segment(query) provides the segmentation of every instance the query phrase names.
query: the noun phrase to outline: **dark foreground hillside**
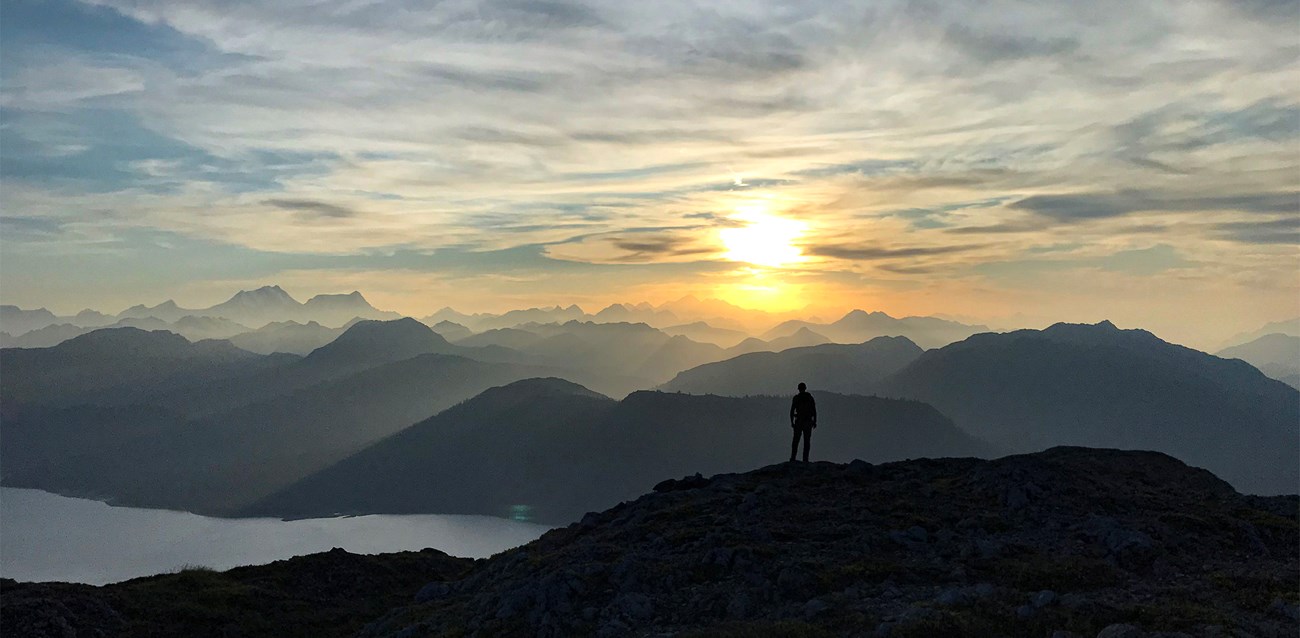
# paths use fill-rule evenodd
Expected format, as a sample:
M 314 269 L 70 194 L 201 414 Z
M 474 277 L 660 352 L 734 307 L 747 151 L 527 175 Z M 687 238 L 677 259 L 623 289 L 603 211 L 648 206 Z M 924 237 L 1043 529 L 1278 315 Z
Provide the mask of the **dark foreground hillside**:
M 432 549 L 367 556 L 338 549 L 258 566 L 238 567 L 221 573 L 201 568 L 135 579 L 101 587 L 63 583 L 20 583 L 0 578 L 0 636 L 33 638 L 127 636 L 275 636 L 308 638 L 355 635 L 367 620 L 396 605 L 410 602 L 412 592 L 431 579 L 455 579 L 469 571 L 474 560 L 454 557 Z
M 745 473 L 664 481 L 654 492 L 550 533 L 532 543 L 473 564 L 430 552 L 361 557 L 336 552 L 222 573 L 185 572 L 102 587 L 4 583 L 0 611 L 3 635 L 345 635 L 359 629 L 362 636 L 1019 636 L 1054 637 L 1295 636 L 1300 627 L 1299 497 L 1245 497 L 1209 473 L 1158 453 L 1056 447 L 1042 453 L 994 459 L 924 459 L 884 464 L 781 464 Z
M 496 556 L 459 583 L 425 590 L 430 601 L 392 611 L 362 634 L 368 636 L 972 636 L 1050 636 L 1059 629 L 1085 636 L 1141 636 L 1106 627 L 1123 622 L 1145 631 L 1175 631 L 1197 636 L 1295 636 L 1297 631 L 1298 530 L 1296 497 L 1245 497 L 1211 474 L 1158 453 L 1056 447 L 1045 452 L 990 461 L 971 459 L 916 460 L 873 466 L 866 463 L 771 466 L 751 472 L 660 484 L 656 492 L 550 533 L 524 547 Z

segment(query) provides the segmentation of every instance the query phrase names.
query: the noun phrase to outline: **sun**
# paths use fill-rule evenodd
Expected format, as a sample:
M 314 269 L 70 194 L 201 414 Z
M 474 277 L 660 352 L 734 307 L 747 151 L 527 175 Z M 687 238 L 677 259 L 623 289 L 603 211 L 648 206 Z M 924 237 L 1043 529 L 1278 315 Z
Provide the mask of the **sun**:
M 801 251 L 794 243 L 806 231 L 807 223 L 780 217 L 755 209 L 744 209 L 731 218 L 744 225 L 738 227 L 721 229 L 718 236 L 727 250 L 725 257 L 730 260 L 745 262 L 758 266 L 779 267 L 804 260 Z

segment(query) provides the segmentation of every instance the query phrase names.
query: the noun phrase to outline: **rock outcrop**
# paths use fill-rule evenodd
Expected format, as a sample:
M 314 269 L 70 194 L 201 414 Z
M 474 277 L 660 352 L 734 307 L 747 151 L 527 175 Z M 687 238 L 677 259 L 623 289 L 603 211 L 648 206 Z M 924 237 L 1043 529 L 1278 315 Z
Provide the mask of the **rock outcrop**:
M 871 466 L 864 462 L 777 465 L 746 473 L 663 481 L 655 492 L 549 533 L 535 542 L 492 558 L 464 579 L 426 590 L 419 603 L 391 612 L 365 629 L 364 636 L 772 636 L 1147 636 L 1158 630 L 1192 636 L 1295 636 L 1297 629 L 1297 497 L 1245 497 L 1211 474 L 1159 453 L 1056 447 L 1045 452 L 986 461 L 971 459 L 925 459 Z

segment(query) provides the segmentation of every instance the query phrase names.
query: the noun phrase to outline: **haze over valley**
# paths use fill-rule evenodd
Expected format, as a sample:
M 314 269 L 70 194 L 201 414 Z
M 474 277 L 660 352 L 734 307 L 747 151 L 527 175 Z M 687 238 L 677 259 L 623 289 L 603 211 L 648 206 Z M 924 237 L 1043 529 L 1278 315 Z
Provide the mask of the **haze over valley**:
M 1211 470 L 1247 493 L 1285 493 L 1300 481 L 1297 429 L 1300 401 L 1283 348 L 1300 339 L 1300 322 L 1268 326 L 1269 333 L 1224 350 L 1227 359 L 1163 341 L 1149 332 L 1103 324 L 1065 324 L 1004 332 L 935 317 L 896 317 L 857 309 L 835 320 L 781 318 L 712 301 L 684 300 L 670 306 L 619 304 L 591 314 L 572 304 L 473 316 L 447 309 L 418 320 L 375 308 L 358 292 L 299 302 L 277 285 L 240 292 L 210 308 L 182 309 L 171 303 L 134 307 L 114 316 L 87 311 L 71 318 L 7 306 L 1 318 L 13 342 L 71 328 L 68 338 L 44 346 L 3 348 L 3 484 L 136 506 L 167 508 L 224 516 L 326 516 L 336 514 L 483 514 L 509 517 L 514 507 L 526 507 L 534 519 L 555 525 L 637 495 L 665 475 L 742 470 L 781 459 L 783 402 L 797 380 L 815 391 L 827 426 L 817 436 L 819 458 L 878 462 L 923 456 L 995 456 L 1067 445 L 1159 450 Z

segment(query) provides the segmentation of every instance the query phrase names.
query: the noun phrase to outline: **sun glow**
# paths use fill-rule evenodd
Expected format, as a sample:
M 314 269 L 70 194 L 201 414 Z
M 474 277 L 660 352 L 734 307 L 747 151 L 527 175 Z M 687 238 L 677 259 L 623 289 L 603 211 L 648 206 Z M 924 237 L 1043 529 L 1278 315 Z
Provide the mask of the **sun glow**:
M 713 295 L 729 303 L 744 308 L 769 312 L 784 312 L 798 309 L 804 306 L 807 302 L 802 293 L 802 287 L 791 285 L 776 281 L 760 273 L 750 273 L 739 281 L 722 285 L 715 289 Z
M 733 228 L 724 228 L 719 231 L 719 238 L 727 250 L 725 257 L 731 260 L 769 267 L 779 267 L 804 260 L 801 251 L 794 243 L 806 231 L 807 223 L 780 217 L 752 208 L 742 210 L 731 218 L 744 225 Z

